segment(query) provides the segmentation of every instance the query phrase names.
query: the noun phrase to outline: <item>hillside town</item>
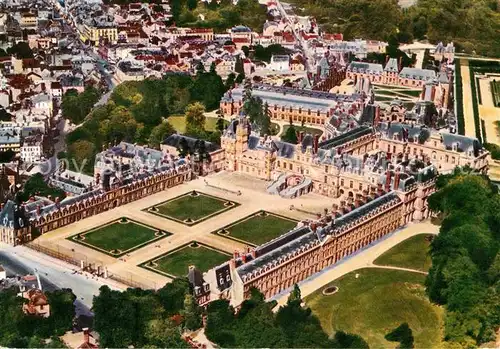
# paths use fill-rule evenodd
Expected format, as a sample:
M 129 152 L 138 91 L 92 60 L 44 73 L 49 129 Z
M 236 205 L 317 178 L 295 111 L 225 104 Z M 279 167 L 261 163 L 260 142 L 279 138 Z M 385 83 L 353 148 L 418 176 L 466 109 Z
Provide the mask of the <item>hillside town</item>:
M 449 37 L 419 39 L 415 19 L 412 38 L 405 38 L 403 25 L 390 35 L 365 37 L 352 30 L 359 19 L 338 17 L 331 26 L 319 15 L 318 2 L 267 0 L 163 0 L 136 2 L 125 0 L 6 0 L 0 2 L 0 306 L 9 310 L 0 319 L 0 347 L 94 348 L 103 347 L 326 347 L 359 348 L 379 347 L 500 346 L 498 203 L 500 176 L 500 60 L 473 54 L 461 40 L 456 45 Z M 402 14 L 421 5 L 394 4 Z

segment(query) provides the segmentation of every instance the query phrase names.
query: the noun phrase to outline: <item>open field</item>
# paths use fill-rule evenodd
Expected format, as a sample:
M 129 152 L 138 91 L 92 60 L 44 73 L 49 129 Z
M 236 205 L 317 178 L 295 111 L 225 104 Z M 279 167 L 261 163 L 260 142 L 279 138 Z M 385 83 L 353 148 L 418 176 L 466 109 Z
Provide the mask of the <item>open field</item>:
M 338 286 L 338 291 L 331 295 L 323 295 L 323 287 L 304 299 L 306 303 L 318 317 L 324 330 L 330 335 L 339 330 L 358 334 L 366 340 L 371 348 L 395 348 L 397 343 L 386 341 L 384 336 L 402 323 L 407 322 L 412 330 L 416 348 L 434 348 L 439 346 L 443 324 L 442 309 L 430 303 L 426 296 L 423 284 L 425 279 L 425 275 L 405 271 L 373 268 L 366 268 L 357 270 L 343 276 L 326 286 Z
M 148 212 L 189 225 L 193 225 L 198 223 L 207 218 L 223 212 L 237 206 L 236 202 L 229 201 L 194 191 L 189 193 L 188 193 L 151 207 L 147 209 Z
M 167 118 L 168 121 L 173 127 L 176 131 L 180 133 L 185 133 L 186 131 L 185 115 L 174 115 Z M 205 130 L 211 132 L 216 130 L 216 126 L 217 118 L 213 117 L 206 117 L 205 126 Z M 224 123 L 225 127 L 230 123 L 226 120 L 224 120 Z
M 426 234 L 421 234 L 412 237 L 398 244 L 383 254 L 374 261 L 374 264 L 384 266 L 392 266 L 413 269 L 427 272 L 431 266 L 431 259 L 429 253 L 430 242 L 429 237 L 432 235 Z
M 113 256 L 118 257 L 123 255 L 145 245 L 170 235 L 169 233 L 130 220 L 126 218 L 122 218 L 91 230 L 71 236 L 69 240 L 103 252 Z
M 216 250 L 211 247 L 195 242 L 194 241 L 173 251 L 146 262 L 141 265 L 144 268 L 157 272 L 166 274 L 169 276 L 178 277 L 187 276 L 189 265 L 193 265 L 202 272 L 206 272 L 213 267 L 218 265 L 230 259 L 231 256 Z
M 254 245 L 260 245 L 273 239 L 285 233 L 293 228 L 297 225 L 297 221 L 280 216 L 265 211 L 261 211 L 244 218 L 235 223 L 221 229 L 215 232 L 216 234 Z

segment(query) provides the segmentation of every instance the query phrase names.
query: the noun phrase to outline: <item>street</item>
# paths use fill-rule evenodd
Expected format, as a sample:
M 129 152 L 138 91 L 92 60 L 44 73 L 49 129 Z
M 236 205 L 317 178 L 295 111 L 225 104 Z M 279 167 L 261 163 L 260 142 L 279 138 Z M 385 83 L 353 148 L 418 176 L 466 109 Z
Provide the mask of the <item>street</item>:
M 93 296 L 99 294 L 99 289 L 102 285 L 107 284 L 113 289 L 122 290 L 126 287 L 121 287 L 117 284 L 108 282 L 108 280 L 93 278 L 87 275 L 75 274 L 72 269 L 78 269 L 63 262 L 32 250 L 23 246 L 12 247 L 4 244 L 0 244 L 0 264 L 3 265 L 10 275 L 18 275 L 33 274 L 36 270 L 40 276 L 44 290 L 51 291 L 64 288 L 70 288 L 77 297 L 76 306 L 77 315 L 92 315 L 91 311 Z

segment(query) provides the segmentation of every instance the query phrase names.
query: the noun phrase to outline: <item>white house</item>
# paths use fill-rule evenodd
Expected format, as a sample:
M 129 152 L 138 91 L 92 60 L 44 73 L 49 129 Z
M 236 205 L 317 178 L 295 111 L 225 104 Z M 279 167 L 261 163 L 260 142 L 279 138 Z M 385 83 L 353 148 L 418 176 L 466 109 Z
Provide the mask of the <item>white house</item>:
M 270 69 L 276 71 L 285 71 L 290 70 L 290 57 L 287 55 L 274 55 L 271 57 L 271 61 L 268 67 Z

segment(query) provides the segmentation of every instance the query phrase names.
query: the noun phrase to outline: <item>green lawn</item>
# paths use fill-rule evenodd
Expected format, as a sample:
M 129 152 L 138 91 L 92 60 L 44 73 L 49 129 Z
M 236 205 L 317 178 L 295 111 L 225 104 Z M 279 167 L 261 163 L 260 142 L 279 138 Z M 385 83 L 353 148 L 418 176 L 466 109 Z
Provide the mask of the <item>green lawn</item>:
M 168 121 L 174 128 L 177 132 L 181 133 L 185 133 L 186 127 L 185 120 L 185 116 L 183 115 L 175 115 L 168 117 Z M 205 123 L 205 130 L 211 132 L 215 130 L 216 126 L 217 118 L 211 117 L 207 117 Z M 226 120 L 224 120 L 224 123 L 225 127 L 230 123 Z
M 93 248 L 117 257 L 122 255 L 143 245 L 162 238 L 171 234 L 162 231 L 160 235 L 156 234 L 158 230 L 129 220 L 125 223 L 121 223 L 119 220 L 110 224 L 79 234 L 69 237 L 70 240 Z
M 172 219 L 188 224 L 194 224 L 217 213 L 230 209 L 236 206 L 236 203 L 197 192 L 198 195 L 193 195 L 193 191 L 189 193 L 165 202 L 148 209 L 148 211 Z
M 214 267 L 230 259 L 229 255 L 220 252 L 203 245 L 196 243 L 197 247 L 192 247 L 192 243 L 174 251 L 152 261 L 158 265 L 152 266 L 146 262 L 144 266 L 177 277 L 187 276 L 189 265 L 195 265 L 201 272 L 205 272 Z
M 431 266 L 431 259 L 428 253 L 429 251 L 430 242 L 425 239 L 430 235 L 428 234 L 421 234 L 412 237 L 400 243 L 384 253 L 375 260 L 373 264 L 403 267 L 423 271 L 428 271 Z
M 304 126 L 293 125 L 296 131 L 299 132 L 304 131 L 306 135 L 309 134 L 315 135 L 317 134 L 321 136 L 323 132 L 321 129 L 314 128 L 310 127 Z M 290 126 L 289 124 L 285 125 L 284 124 L 283 129 L 281 135 L 285 135 L 287 131 Z
M 296 221 L 287 219 L 268 213 L 265 217 L 259 212 L 223 229 L 230 233 L 226 236 L 247 242 L 254 245 L 260 245 L 273 239 L 289 231 L 297 225 Z
M 425 279 L 424 275 L 416 273 L 394 270 L 370 268 L 366 268 L 347 274 L 327 285 L 339 287 L 338 293 L 327 296 L 323 295 L 322 291 L 326 286 L 305 298 L 305 302 L 319 318 L 323 328 L 329 335 L 338 330 L 344 331 L 360 335 L 366 340 L 371 348 L 395 348 L 397 343 L 386 341 L 384 336 L 402 323 L 407 322 L 412 330 L 415 341 L 415 348 L 434 348 L 439 346 L 442 336 L 442 309 L 430 303 L 426 296 L 423 284 Z M 360 274 L 356 280 L 355 274 Z

